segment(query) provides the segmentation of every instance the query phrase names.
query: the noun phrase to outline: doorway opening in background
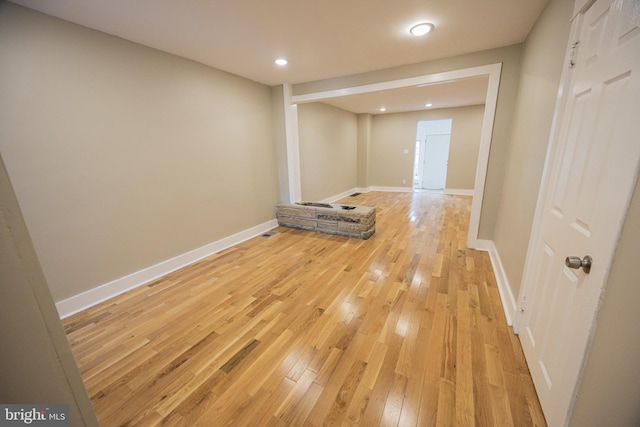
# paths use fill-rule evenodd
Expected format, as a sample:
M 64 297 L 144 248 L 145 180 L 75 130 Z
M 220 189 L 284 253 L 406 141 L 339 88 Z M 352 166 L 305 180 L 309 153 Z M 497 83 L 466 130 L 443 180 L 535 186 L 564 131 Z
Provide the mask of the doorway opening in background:
M 450 139 L 452 124 L 452 119 L 442 119 L 438 120 L 428 120 L 418 121 L 417 126 L 413 178 L 413 190 L 422 190 L 443 191 L 446 187 L 446 180 L 448 164 Z

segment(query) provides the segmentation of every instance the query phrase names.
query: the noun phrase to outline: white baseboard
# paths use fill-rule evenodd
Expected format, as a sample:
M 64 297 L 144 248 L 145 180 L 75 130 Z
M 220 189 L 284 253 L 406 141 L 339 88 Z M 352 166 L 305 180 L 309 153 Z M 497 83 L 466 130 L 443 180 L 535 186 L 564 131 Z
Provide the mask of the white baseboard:
M 482 239 L 474 239 L 469 241 L 467 245 L 469 248 L 476 249 L 476 250 L 489 252 L 490 251 L 494 241 Z
M 493 241 L 483 240 L 478 240 L 481 246 L 476 249 L 488 251 L 490 259 L 494 272 L 495 276 L 507 323 L 509 326 L 513 326 L 513 319 L 515 318 L 517 307 L 516 301 L 511 290 L 501 259 Z M 489 246 L 485 249 L 483 247 L 485 246 Z
M 410 187 L 393 187 L 375 186 L 363 188 L 364 187 L 356 187 L 333 196 L 318 201 L 316 202 L 323 203 L 332 203 L 336 201 L 347 197 L 355 193 L 367 193 L 372 191 L 391 192 L 411 192 L 414 190 Z
M 413 191 L 412 187 L 397 187 L 377 186 L 370 186 L 368 190 L 369 191 L 393 192 L 411 192 Z
M 358 193 L 367 193 L 371 190 L 368 188 L 356 187 L 354 191 Z
M 318 201 L 316 202 L 323 203 L 332 203 L 336 201 L 344 198 L 351 195 L 352 194 L 358 192 L 364 192 L 357 188 L 353 188 L 351 189 Z
M 56 303 L 59 315 L 62 319 L 142 285 L 216 253 L 273 229 L 277 226 L 277 221 L 274 219 L 185 253 L 97 287 Z
M 445 189 L 443 194 L 450 195 L 458 195 L 473 196 L 474 194 L 474 190 L 472 189 Z

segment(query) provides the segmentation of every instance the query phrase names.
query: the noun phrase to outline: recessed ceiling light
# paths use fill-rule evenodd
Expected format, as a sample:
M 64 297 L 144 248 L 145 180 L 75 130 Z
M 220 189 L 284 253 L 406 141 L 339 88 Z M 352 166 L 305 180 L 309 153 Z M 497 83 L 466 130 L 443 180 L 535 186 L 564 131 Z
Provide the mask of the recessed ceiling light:
M 386 111 L 386 108 L 385 107 L 381 107 L 380 106 L 379 111 L 382 112 Z
M 276 59 L 275 62 L 277 65 L 282 66 L 287 65 L 288 61 L 286 59 L 280 58 L 278 59 Z
M 424 107 L 430 107 L 434 105 L 432 103 L 428 103 L 424 105 L 426 106 Z
M 422 36 L 428 33 L 433 30 L 434 26 L 432 23 L 419 23 L 410 28 L 409 31 L 412 35 L 417 36 Z

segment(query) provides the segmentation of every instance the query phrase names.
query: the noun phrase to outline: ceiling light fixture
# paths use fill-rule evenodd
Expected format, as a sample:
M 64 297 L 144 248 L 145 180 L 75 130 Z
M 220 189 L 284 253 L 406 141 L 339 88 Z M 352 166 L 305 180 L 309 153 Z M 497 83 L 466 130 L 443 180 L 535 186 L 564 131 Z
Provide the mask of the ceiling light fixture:
M 428 23 L 424 22 L 425 23 L 420 23 L 413 26 L 409 29 L 410 34 L 414 35 L 415 36 L 422 36 L 428 33 L 433 30 L 434 26 L 432 23 Z
M 386 108 L 385 107 L 381 107 L 380 106 L 379 111 L 382 112 L 386 111 Z
M 424 105 L 426 106 L 424 107 L 430 107 L 434 104 L 430 103 L 428 103 Z
M 280 58 L 278 59 L 276 59 L 275 62 L 277 65 L 282 66 L 287 65 L 288 61 L 286 59 Z

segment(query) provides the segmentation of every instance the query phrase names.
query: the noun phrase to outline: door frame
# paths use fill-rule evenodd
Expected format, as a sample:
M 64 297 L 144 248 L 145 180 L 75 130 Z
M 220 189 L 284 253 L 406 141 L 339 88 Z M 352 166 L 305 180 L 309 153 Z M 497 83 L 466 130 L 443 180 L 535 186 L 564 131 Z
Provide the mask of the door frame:
M 416 146 L 420 145 L 420 148 L 416 148 L 416 152 L 418 157 L 416 165 L 416 157 L 414 155 L 414 169 L 413 169 L 411 185 L 413 190 L 422 189 L 424 172 L 423 169 L 424 156 L 426 144 L 426 139 L 428 136 L 441 135 L 449 135 L 449 145 L 450 141 L 451 131 L 453 120 L 452 118 L 442 118 L 440 119 L 422 119 L 417 121 L 416 126 Z M 434 121 L 449 121 L 449 132 L 437 134 L 435 133 L 429 133 L 429 131 L 421 132 L 420 133 L 421 123 L 435 122 Z M 414 178 L 417 172 L 420 174 L 420 178 L 419 182 L 420 186 L 416 186 Z M 446 176 L 445 178 L 445 187 L 446 185 Z M 449 146 L 449 152 L 450 150 L 450 144 Z M 448 160 L 447 165 L 448 167 Z
M 517 302 L 518 307 L 512 327 L 515 334 L 519 336 L 523 323 L 527 295 L 531 294 L 534 286 L 533 279 L 535 268 L 533 257 L 540 239 L 544 205 L 551 183 L 551 170 L 555 157 L 560 154 L 557 151 L 557 141 L 559 136 L 563 113 L 567 102 L 569 93 L 566 89 L 571 85 L 574 75 L 573 69 L 566 61 L 572 55 L 572 48 L 577 41 L 582 22 L 581 9 L 573 13 L 568 45 L 565 52 L 565 59 L 560 81 L 548 142 L 540 185 L 534 215 L 525 261 Z M 581 0 L 576 0 L 577 5 Z
M 513 328 L 516 334 L 523 333 L 522 342 L 530 342 L 526 332 L 529 307 L 526 297 L 534 295 L 538 285 L 535 281 L 537 264 L 539 259 L 537 252 L 541 247 L 548 197 L 552 196 L 557 184 L 552 174 L 562 168 L 554 170 L 558 163 L 563 161 L 563 147 L 560 138 L 564 121 L 571 118 L 571 113 L 565 117 L 567 105 L 574 93 L 573 89 L 575 76 L 575 72 L 571 66 L 580 35 L 589 23 L 585 23 L 585 16 L 597 0 L 576 0 L 571 25 L 569 41 L 565 54 L 565 58 L 544 165 L 542 177 L 528 246 L 526 259 L 518 299 L 518 307 Z M 600 254 L 602 258 L 600 266 L 602 279 L 591 284 L 593 290 L 587 314 L 592 316 L 589 321 L 588 328 L 581 331 L 579 344 L 581 353 L 577 359 L 578 354 L 573 354 L 570 378 L 563 381 L 573 389 L 571 396 L 565 389 L 560 404 L 550 411 L 559 417 L 563 415 L 565 424 L 569 423 L 580 385 L 583 379 L 599 318 L 601 304 L 606 295 L 606 288 L 614 261 L 614 257 L 624 223 L 624 217 L 628 214 L 631 200 L 635 190 L 635 182 L 638 178 L 638 165 L 636 164 L 632 173 L 630 186 L 625 193 L 617 196 L 625 199 L 621 221 L 616 221 L 616 225 L 605 230 L 612 236 L 617 236 L 611 241 L 607 241 L 607 251 Z M 538 363 L 530 358 L 530 354 L 525 354 L 528 363 Z M 612 5 L 620 5 L 618 1 L 612 0 Z
M 296 105 L 300 103 L 309 103 L 343 96 L 361 94 L 428 84 L 437 84 L 452 80 L 471 77 L 488 76 L 488 83 L 474 186 L 467 244 L 468 248 L 486 250 L 486 242 L 478 237 L 480 218 L 484 195 L 484 191 L 495 118 L 502 63 L 492 64 L 395 80 L 331 90 L 315 92 L 302 95 L 292 95 L 291 86 L 285 84 L 284 93 L 284 106 L 285 124 L 291 124 L 292 129 L 286 133 L 287 154 L 295 157 L 288 159 L 288 174 L 290 197 L 292 203 L 301 200 L 301 181 L 299 151 L 299 141 L 297 129 L 298 115 Z

